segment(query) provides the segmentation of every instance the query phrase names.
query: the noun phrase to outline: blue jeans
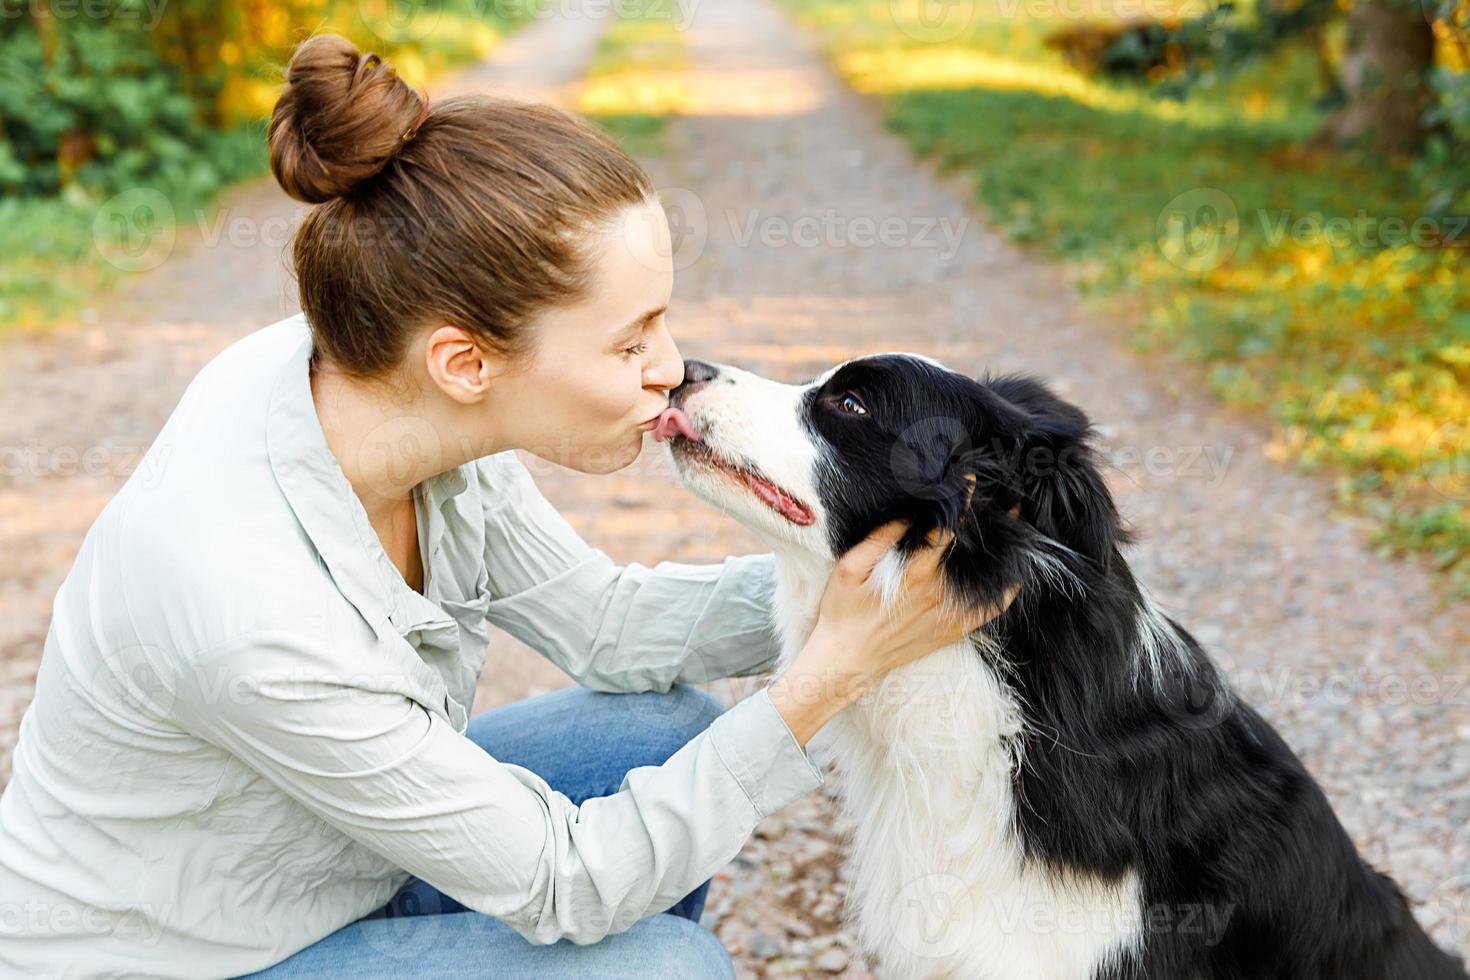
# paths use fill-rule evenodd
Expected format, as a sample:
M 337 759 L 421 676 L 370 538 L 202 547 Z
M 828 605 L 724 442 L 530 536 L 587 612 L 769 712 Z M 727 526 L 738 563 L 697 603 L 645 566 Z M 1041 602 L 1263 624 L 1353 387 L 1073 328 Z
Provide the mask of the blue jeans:
M 508 980 L 646 980 L 735 977 L 730 957 L 718 939 L 698 922 L 710 882 L 706 881 L 668 910 L 645 917 L 626 930 L 583 946 L 564 939 L 550 945 L 534 945 L 497 919 L 474 911 L 415 877 L 384 906 L 252 977 L 280 980 L 300 977 L 369 980 L 419 975 L 441 978 L 493 977 Z M 720 701 L 698 688 L 677 683 L 668 693 L 612 694 L 577 688 L 559 690 L 477 714 L 469 719 L 466 735 L 496 759 L 530 769 L 575 802 L 615 793 L 628 769 L 662 763 L 724 711 Z

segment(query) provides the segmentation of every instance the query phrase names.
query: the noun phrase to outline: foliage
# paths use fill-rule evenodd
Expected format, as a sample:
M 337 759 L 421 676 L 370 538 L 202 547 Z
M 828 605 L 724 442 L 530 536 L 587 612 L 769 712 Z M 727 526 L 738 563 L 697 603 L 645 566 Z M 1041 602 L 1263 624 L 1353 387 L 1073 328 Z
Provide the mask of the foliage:
M 1342 22 L 1354 3 L 1343 0 L 1215 0 L 1207 15 L 1185 19 L 1167 38 L 1188 52 L 1187 69 L 1161 81 L 1157 90 L 1166 97 L 1185 98 L 1192 89 L 1259 65 L 1287 45 L 1316 45 L 1323 60 L 1319 65 L 1320 85 L 1315 104 L 1318 109 L 1340 109 L 1348 99 L 1339 65 L 1328 61 L 1326 37 L 1334 31 L 1339 48 L 1368 38 L 1353 38 Z M 1431 94 L 1423 119 L 1426 164 L 1412 169 L 1427 211 L 1445 216 L 1470 201 L 1470 77 L 1465 71 L 1470 52 L 1470 0 L 1383 0 L 1390 7 L 1401 9 L 1409 24 L 1417 25 L 1434 51 L 1434 64 L 1423 77 L 1376 79 L 1367 88 L 1383 91 L 1390 86 L 1406 93 L 1423 83 Z
M 1461 219 L 1427 211 L 1416 174 L 1434 160 L 1396 161 L 1303 145 L 1319 125 L 1317 67 L 1311 52 L 1290 45 L 1262 54 L 1258 64 L 1195 90 L 1186 101 L 1159 100 L 1139 86 L 1078 74 L 1042 44 L 1055 22 L 1039 16 L 978 17 L 939 40 L 922 19 L 922 0 L 785 0 L 803 22 L 814 28 L 849 81 L 884 100 L 888 121 L 919 153 L 978 175 L 978 193 L 993 221 L 1014 237 L 1071 260 L 1084 287 L 1099 304 L 1140 314 L 1136 342 L 1203 365 L 1202 379 L 1232 403 L 1271 413 L 1278 425 L 1273 452 L 1335 475 L 1342 501 L 1378 519 L 1384 546 L 1424 553 L 1470 588 L 1470 280 L 1465 273 L 1470 231 Z
M 679 28 L 685 13 L 679 0 L 646 0 L 641 4 L 620 9 L 621 15 L 600 40 L 576 109 L 616 137 L 630 153 L 647 156 L 661 151 L 668 118 L 687 110 L 687 91 L 681 76 L 686 63 L 684 32 Z
M 406 80 L 418 85 L 454 65 L 486 56 L 513 23 L 534 13 L 531 6 L 505 13 L 506 3 L 452 0 L 431 6 L 393 0 L 97 0 L 85 4 L 0 0 L 0 252 L 8 257 L 0 273 L 0 325 L 43 323 L 73 307 L 120 271 L 104 259 L 121 232 L 110 219 L 111 202 L 141 189 L 160 194 L 177 215 L 205 206 L 219 189 L 265 166 L 264 127 L 292 47 L 311 33 L 334 30 L 391 59 Z

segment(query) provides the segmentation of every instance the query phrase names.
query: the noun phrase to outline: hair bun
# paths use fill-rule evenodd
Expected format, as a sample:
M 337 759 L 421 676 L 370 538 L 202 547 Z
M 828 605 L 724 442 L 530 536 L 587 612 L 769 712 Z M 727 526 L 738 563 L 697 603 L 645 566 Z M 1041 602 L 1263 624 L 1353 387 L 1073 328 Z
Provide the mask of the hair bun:
M 361 54 L 355 45 L 339 35 L 323 34 L 308 38 L 297 47 L 286 70 L 287 87 L 274 108 L 268 131 L 271 170 L 281 187 L 292 197 L 308 203 L 318 203 L 345 195 L 383 169 L 404 144 L 404 136 L 419 125 L 428 103 L 398 77 L 392 67 L 375 53 Z

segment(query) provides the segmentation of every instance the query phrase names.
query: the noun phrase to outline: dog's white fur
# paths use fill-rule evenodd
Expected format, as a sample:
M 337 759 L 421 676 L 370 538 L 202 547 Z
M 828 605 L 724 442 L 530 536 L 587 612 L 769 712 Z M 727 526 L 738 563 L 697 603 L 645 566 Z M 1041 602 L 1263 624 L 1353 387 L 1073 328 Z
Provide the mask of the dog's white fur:
M 807 746 L 814 756 L 836 770 L 840 802 L 854 829 L 848 863 L 851 890 L 846 910 L 864 950 L 888 977 L 906 980 L 1087 980 L 1112 959 L 1133 954 L 1141 940 L 1141 898 L 1135 877 L 1115 884 L 1064 876 L 1026 860 L 1014 831 L 1012 779 L 1018 765 L 1022 716 L 1012 691 L 986 654 L 983 630 L 970 641 L 937 652 L 889 673 L 862 698 L 828 723 Z M 777 560 L 775 611 L 783 645 L 780 669 L 795 659 L 812 631 L 823 589 L 834 564 L 816 486 L 830 466 L 797 415 L 804 386 L 783 385 L 721 364 L 718 379 L 689 394 L 682 404 L 711 449 L 735 461 L 753 463 L 762 473 L 799 497 L 816 515 L 814 524 L 800 528 L 770 510 L 742 484 L 717 471 L 673 457 L 684 486 L 735 516 L 772 548 Z M 878 564 L 869 583 L 892 604 L 901 594 L 902 563 L 892 552 Z

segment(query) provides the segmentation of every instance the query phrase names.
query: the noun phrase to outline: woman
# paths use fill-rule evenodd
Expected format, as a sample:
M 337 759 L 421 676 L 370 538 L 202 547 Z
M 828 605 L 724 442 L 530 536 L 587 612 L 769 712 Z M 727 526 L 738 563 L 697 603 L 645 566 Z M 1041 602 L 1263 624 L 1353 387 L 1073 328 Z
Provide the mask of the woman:
M 907 603 L 890 615 L 862 583 L 902 528 L 890 525 L 844 557 L 826 590 L 816 630 L 794 664 L 728 711 L 692 683 L 771 670 L 778 652 L 768 622 L 771 555 L 733 557 L 718 565 L 619 566 L 583 543 L 538 492 L 513 449 L 592 473 L 632 463 L 684 370 L 664 317 L 672 286 L 667 226 L 645 174 L 605 136 L 551 108 L 470 97 L 430 107 L 381 61 L 335 36 L 316 36 L 297 49 L 270 126 L 271 169 L 288 194 L 314 204 L 293 245 L 304 314 L 260 330 L 220 353 L 194 379 L 137 472 L 99 515 L 57 596 L 33 703 L 23 718 L 12 780 L 0 802 L 0 973 L 40 975 L 263 976 L 730 977 L 730 958 L 698 919 L 709 877 L 737 853 L 759 820 L 822 783 L 805 743 L 875 678 L 978 627 L 940 617 L 934 547 L 910 564 Z M 566 670 L 581 686 L 469 717 L 490 621 L 504 627 Z

